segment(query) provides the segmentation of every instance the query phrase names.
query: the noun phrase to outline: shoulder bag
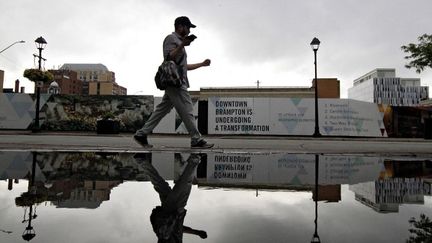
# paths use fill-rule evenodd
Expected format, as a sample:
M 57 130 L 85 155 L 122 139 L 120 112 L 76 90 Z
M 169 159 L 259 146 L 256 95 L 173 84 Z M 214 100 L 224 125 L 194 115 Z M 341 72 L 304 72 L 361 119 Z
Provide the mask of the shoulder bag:
M 155 82 L 158 89 L 163 90 L 170 86 L 177 87 L 181 87 L 182 83 L 182 74 L 181 76 L 182 71 L 180 66 L 176 63 L 174 61 L 168 60 L 169 58 L 167 57 L 158 68 L 158 70 L 155 76 Z

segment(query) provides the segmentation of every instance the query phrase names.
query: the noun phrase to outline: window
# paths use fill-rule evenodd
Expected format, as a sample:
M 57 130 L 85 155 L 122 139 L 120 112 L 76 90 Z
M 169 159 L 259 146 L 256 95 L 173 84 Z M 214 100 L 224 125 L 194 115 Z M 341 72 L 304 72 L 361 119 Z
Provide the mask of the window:
M 97 86 L 97 95 L 100 95 L 100 84 L 98 81 Z

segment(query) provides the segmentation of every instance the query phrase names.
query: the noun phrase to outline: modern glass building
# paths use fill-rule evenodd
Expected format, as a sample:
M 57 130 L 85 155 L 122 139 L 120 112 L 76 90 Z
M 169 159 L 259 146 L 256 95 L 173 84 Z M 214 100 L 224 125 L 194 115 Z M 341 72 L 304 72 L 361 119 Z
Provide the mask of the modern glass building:
M 394 106 L 415 106 L 419 104 L 421 100 L 428 99 L 428 86 L 421 86 L 419 78 L 404 78 L 396 77 L 396 73 L 395 69 L 389 69 L 379 68 L 381 69 L 376 69 L 354 80 L 353 85 L 355 85 L 348 90 L 348 98 L 358 100 L 380 104 L 386 104 Z

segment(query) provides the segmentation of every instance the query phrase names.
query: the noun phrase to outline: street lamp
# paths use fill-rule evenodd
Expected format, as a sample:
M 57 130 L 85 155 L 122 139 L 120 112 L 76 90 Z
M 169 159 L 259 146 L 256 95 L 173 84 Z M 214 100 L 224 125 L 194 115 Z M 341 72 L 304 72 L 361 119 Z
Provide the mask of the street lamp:
M 23 40 L 19 41 L 17 41 L 8 46 L 0 51 L 0 53 L 1 53 L 8 49 L 14 45 L 18 43 L 25 43 L 25 41 Z
M 24 213 L 24 219 L 22 223 L 28 222 L 28 224 L 24 231 L 22 235 L 22 238 L 27 241 L 29 241 L 33 239 L 36 235 L 35 231 L 31 223 L 34 218 L 35 220 L 37 216 L 36 211 L 36 205 L 33 213 L 33 205 L 36 203 L 32 202 L 36 199 L 35 181 L 35 177 L 37 158 L 37 154 L 35 151 L 33 154 L 32 170 L 31 175 L 28 186 L 28 190 L 27 193 L 31 196 L 29 200 L 32 200 L 30 207 L 29 205 L 29 210 L 28 219 L 26 219 L 26 215 Z
M 315 226 L 315 230 L 312 238 L 311 243 L 321 243 L 320 238 L 318 234 L 318 221 L 317 223 L 318 217 L 318 198 L 319 200 L 318 191 L 318 184 L 319 160 L 319 155 L 317 154 L 315 154 L 315 201 L 315 218 L 314 222 Z
M 39 115 L 40 97 L 40 93 L 41 83 L 39 82 L 35 82 L 36 88 L 36 108 L 35 123 L 33 128 L 33 132 L 37 132 L 40 130 L 39 123 Z M 35 41 L 36 47 L 39 51 L 39 55 L 37 55 L 33 54 L 34 57 L 38 57 L 38 69 L 41 70 L 41 62 L 42 60 L 46 61 L 47 60 L 42 57 L 42 51 L 45 47 L 47 43 L 45 39 L 44 38 L 40 36 Z
M 41 70 L 41 60 L 43 59 L 41 55 L 42 53 L 42 51 L 45 47 L 47 43 L 45 39 L 42 37 L 38 37 L 35 41 L 36 47 L 39 51 L 39 56 L 36 56 L 39 58 L 38 65 L 38 69 Z
M 316 137 L 321 137 L 321 135 L 319 129 L 318 110 L 318 90 L 317 71 L 317 50 L 319 49 L 320 41 L 315 37 L 310 44 L 314 52 L 314 56 L 315 76 L 314 82 L 315 86 L 315 130 L 313 136 Z

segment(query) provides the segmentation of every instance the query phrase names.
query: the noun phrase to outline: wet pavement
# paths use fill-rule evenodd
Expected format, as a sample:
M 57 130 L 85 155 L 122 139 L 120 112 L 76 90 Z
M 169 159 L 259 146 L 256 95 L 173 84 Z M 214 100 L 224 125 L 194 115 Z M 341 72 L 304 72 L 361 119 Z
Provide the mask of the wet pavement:
M 187 138 L 150 137 L 157 145 L 152 151 L 145 151 L 131 142 L 127 136 L 114 137 L 115 142 L 87 136 L 76 136 L 67 141 L 50 137 L 41 143 L 33 139 L 51 135 L 21 135 L 0 142 L 0 242 L 22 242 L 27 239 L 36 242 L 155 242 L 162 239 L 168 240 L 181 239 L 185 242 L 310 242 L 319 238 L 321 242 L 406 242 L 410 237 L 418 239 L 421 235 L 409 232 L 417 226 L 431 230 L 430 225 L 423 222 L 432 217 L 432 159 L 427 150 L 415 155 L 406 148 L 400 153 L 392 153 L 395 149 L 378 141 L 383 151 L 362 154 L 373 147 L 351 148 L 354 144 L 367 143 L 362 140 L 353 141 L 349 147 L 346 140 L 335 140 L 279 139 L 267 139 L 257 145 L 252 140 L 209 138 L 210 141 L 222 141 L 215 150 L 190 152 Z M 337 142 L 339 147 L 327 153 L 312 153 L 332 146 Z M 282 144 L 291 144 L 296 152 L 281 150 Z M 84 145 L 79 151 L 74 151 L 80 139 Z M 415 140 L 414 144 L 423 144 L 426 150 L 429 143 Z M 30 148 L 14 146 L 19 140 Z M 396 147 L 413 141 L 398 141 Z
M 385 155 L 394 156 L 392 155 L 423 157 L 432 157 L 432 140 L 416 139 L 384 138 L 357 138 L 323 137 L 319 138 L 305 137 L 248 136 L 247 136 L 210 136 L 206 138 L 209 142 L 216 144 L 214 148 L 205 151 L 230 153 L 234 152 L 273 153 L 283 152 L 290 153 L 311 153 L 344 154 Z M 58 151 L 91 151 L 140 152 L 144 151 L 163 152 L 167 151 L 176 152 L 189 152 L 198 151 L 190 149 L 190 140 L 187 136 L 179 135 L 153 135 L 149 136 L 149 142 L 155 146 L 152 148 L 143 148 L 132 139 L 132 134 L 108 135 L 100 135 L 85 133 L 40 133 L 34 134 L 28 133 L 2 132 L 0 135 L 0 150 L 33 150 Z

